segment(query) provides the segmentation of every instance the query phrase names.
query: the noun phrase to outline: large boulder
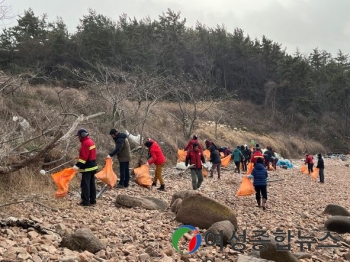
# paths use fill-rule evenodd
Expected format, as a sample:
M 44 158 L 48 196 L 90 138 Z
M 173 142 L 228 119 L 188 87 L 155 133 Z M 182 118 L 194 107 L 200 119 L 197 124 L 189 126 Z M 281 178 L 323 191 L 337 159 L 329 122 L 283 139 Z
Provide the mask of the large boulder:
M 297 262 L 299 261 L 290 251 L 286 250 L 285 251 L 277 250 L 276 247 L 277 243 L 273 237 L 267 237 L 269 238 L 265 238 L 270 241 L 265 243 L 264 243 L 267 247 L 267 249 L 263 251 L 260 251 L 260 257 L 264 259 L 272 260 L 276 262 Z
M 167 203 L 163 200 L 153 197 L 135 197 L 127 195 L 118 195 L 116 199 L 115 205 L 118 207 L 128 207 L 126 208 L 138 207 L 150 210 L 166 210 L 167 208 Z
M 92 253 L 95 253 L 102 249 L 106 248 L 104 244 L 96 237 L 94 235 L 91 230 L 86 228 L 76 230 L 73 234 L 67 234 L 63 236 L 60 245 L 61 247 L 65 247 L 71 250 L 81 251 L 85 251 L 86 250 Z
M 182 199 L 181 198 L 177 198 L 172 204 L 171 207 L 171 211 L 175 213 L 175 214 L 177 213 L 180 206 L 182 202 Z
M 207 235 L 207 240 L 208 240 L 212 243 L 214 240 L 214 236 L 220 235 L 220 231 L 222 231 L 223 237 L 223 239 L 222 240 L 225 247 L 228 242 L 228 241 L 232 236 L 232 235 L 235 230 L 234 225 L 228 220 L 224 220 L 226 221 L 215 222 L 217 223 L 212 224 L 206 232 L 205 235 Z M 220 245 L 220 242 L 216 240 L 215 241 L 217 245 Z M 234 243 L 231 239 L 231 244 L 234 244 L 235 242 Z M 213 234 L 208 234 L 210 232 Z
M 325 222 L 325 226 L 327 229 L 327 230 L 342 234 L 345 233 L 350 233 L 350 219 L 349 217 L 341 216 L 332 216 Z
M 350 212 L 345 208 L 341 206 L 334 204 L 328 204 L 323 212 L 323 214 L 329 214 L 333 216 L 350 216 Z
M 176 220 L 184 224 L 189 224 L 193 226 L 198 227 L 202 229 L 207 229 L 213 224 L 220 221 L 229 220 L 233 225 L 236 230 L 238 228 L 236 216 L 231 208 L 212 199 L 208 197 L 204 196 L 200 194 L 193 194 L 193 195 L 183 199 L 178 209 L 176 216 Z
M 180 191 L 173 194 L 172 199 L 170 205 L 171 206 L 174 202 L 175 200 L 181 198 L 179 199 L 183 199 L 182 200 L 193 195 L 200 195 L 201 193 L 196 190 L 187 190 L 183 191 Z

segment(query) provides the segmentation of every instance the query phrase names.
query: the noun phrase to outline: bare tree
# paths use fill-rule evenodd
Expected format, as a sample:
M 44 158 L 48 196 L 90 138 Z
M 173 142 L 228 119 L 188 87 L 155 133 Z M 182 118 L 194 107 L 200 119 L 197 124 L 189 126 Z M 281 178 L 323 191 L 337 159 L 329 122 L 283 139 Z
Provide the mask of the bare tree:
M 212 108 L 209 112 L 209 114 L 214 122 L 215 128 L 214 134 L 216 139 L 218 138 L 217 135 L 218 125 L 222 122 L 220 122 L 222 119 L 224 115 L 225 111 L 217 108 Z
M 194 130 L 197 119 L 202 116 L 205 112 L 211 108 L 214 102 L 210 95 L 217 86 L 208 86 L 207 82 L 202 79 L 195 79 L 190 76 L 185 76 L 187 77 L 178 78 L 176 83 L 171 86 L 172 94 L 173 98 L 177 103 L 179 107 L 180 112 L 180 116 L 176 116 L 174 113 L 166 112 L 173 117 L 181 126 L 184 138 L 189 139 Z
M 0 21 L 13 18 L 12 11 L 12 7 L 8 5 L 5 4 L 5 0 L 1 0 L 3 1 L 0 1 Z

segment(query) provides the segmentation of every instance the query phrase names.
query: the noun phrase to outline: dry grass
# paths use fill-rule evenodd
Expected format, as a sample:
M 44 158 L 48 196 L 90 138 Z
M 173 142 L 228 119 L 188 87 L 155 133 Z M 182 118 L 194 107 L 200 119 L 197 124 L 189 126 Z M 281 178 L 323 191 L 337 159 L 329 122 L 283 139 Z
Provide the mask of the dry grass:
M 97 146 L 98 154 L 98 164 L 103 167 L 105 157 L 115 145 L 108 134 L 110 128 L 114 127 L 111 115 L 112 109 L 112 104 L 101 98 L 96 90 L 88 90 L 66 89 L 42 86 L 34 87 L 25 86 L 13 95 L 0 98 L 0 126 L 1 124 L 0 136 L 4 141 L 14 135 L 19 125 L 11 120 L 13 116 L 18 115 L 27 119 L 34 130 L 29 136 L 37 135 L 45 129 L 59 124 L 62 119 L 61 113 L 68 113 L 88 115 L 103 111 L 107 114 L 81 125 L 88 129 Z M 327 148 L 316 141 L 308 139 L 303 135 L 292 134 L 285 132 L 288 124 L 281 116 L 277 116 L 274 123 L 262 108 L 246 102 L 238 101 L 215 102 L 210 109 L 204 112 L 207 103 L 198 103 L 198 112 L 203 112 L 196 120 L 193 133 L 198 134 L 201 142 L 207 139 L 212 140 L 218 145 L 232 148 L 238 145 L 249 144 L 252 139 L 264 146 L 270 145 L 285 158 L 301 158 L 305 152 L 313 153 L 326 152 Z M 177 103 L 161 101 L 151 108 L 151 114 L 147 117 L 143 137 L 150 137 L 160 142 L 167 159 L 167 166 L 173 166 L 177 158 L 177 148 L 183 148 L 188 141 L 184 137 L 181 122 L 183 117 Z M 0 201 L 5 203 L 11 194 L 16 197 L 37 192 L 43 193 L 47 191 L 52 193 L 54 186 L 50 177 L 43 177 L 37 174 L 43 167 L 39 165 L 28 168 L 7 176 L 0 176 Z M 135 135 L 141 131 L 141 127 L 145 117 L 146 103 L 142 104 L 138 114 L 136 114 L 137 102 L 124 100 L 118 106 L 124 111 L 124 119 L 117 123 L 116 127 L 121 130 L 126 129 Z M 68 152 L 67 159 L 74 158 L 79 147 L 79 141 L 73 137 Z M 47 161 L 59 159 L 64 150 L 64 145 L 56 149 L 47 156 Z M 136 166 L 140 155 L 136 152 L 130 166 Z M 215 128 L 212 121 L 219 119 L 222 114 L 215 137 Z M 67 123 L 74 121 L 74 117 L 67 117 Z M 44 137 L 41 142 L 50 141 L 51 137 Z M 1 149 L 8 148 L 8 144 L 4 144 Z M 145 151 L 142 158 L 145 159 L 146 153 Z M 305 118 L 297 121 L 307 121 Z M 114 169 L 118 171 L 117 164 Z

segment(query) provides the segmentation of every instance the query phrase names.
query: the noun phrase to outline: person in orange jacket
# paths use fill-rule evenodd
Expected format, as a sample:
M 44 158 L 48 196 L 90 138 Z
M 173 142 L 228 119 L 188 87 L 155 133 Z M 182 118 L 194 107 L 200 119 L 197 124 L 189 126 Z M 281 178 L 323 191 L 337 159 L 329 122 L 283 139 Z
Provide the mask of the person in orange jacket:
M 160 147 L 156 141 L 151 139 L 147 140 L 144 145 L 149 149 L 149 154 L 151 157 L 147 162 L 146 164 L 149 165 L 154 164 L 156 165 L 155 174 L 153 181 L 152 186 L 156 186 L 158 179 L 160 183 L 160 187 L 158 189 L 158 190 L 163 191 L 165 191 L 165 185 L 164 180 L 162 176 L 162 173 L 163 167 L 166 161 L 166 159 Z

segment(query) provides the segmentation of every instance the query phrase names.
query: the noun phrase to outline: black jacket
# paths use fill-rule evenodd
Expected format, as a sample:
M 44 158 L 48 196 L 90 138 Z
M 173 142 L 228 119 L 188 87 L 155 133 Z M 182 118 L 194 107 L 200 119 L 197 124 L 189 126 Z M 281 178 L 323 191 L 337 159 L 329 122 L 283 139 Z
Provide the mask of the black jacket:
M 221 160 L 219 151 L 215 149 L 215 147 L 213 145 L 209 148 L 210 152 L 210 162 L 214 163 L 212 164 L 217 164 L 221 163 Z
M 316 168 L 324 168 L 324 161 L 322 157 L 320 159 L 319 157 Z

